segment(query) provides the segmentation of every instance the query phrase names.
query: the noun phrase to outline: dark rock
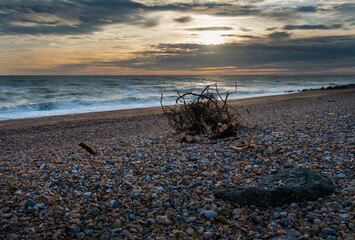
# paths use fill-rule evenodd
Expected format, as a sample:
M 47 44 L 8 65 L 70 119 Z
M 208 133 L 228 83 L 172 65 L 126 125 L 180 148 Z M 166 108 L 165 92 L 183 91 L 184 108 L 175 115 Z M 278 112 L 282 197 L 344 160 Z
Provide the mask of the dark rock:
M 327 236 L 326 240 L 337 240 L 337 237 L 335 236 Z
M 74 224 L 72 224 L 72 225 L 66 228 L 65 230 L 66 234 L 72 238 L 78 233 L 80 232 L 80 227 Z
M 309 88 L 311 89 L 304 89 L 301 91 L 307 91 L 322 90 L 331 90 L 346 89 L 350 89 L 355 88 L 355 84 L 347 84 L 345 85 L 339 85 L 324 87 L 315 89 Z
M 269 239 L 272 240 L 297 240 L 303 235 L 300 232 L 292 228 L 290 229 L 285 229 L 286 234 L 285 235 L 277 236 Z
M 188 223 L 192 223 L 196 221 L 196 217 L 185 217 L 184 220 L 184 222 L 190 224 Z
M 202 217 L 207 218 L 214 218 L 218 216 L 218 213 L 214 211 L 210 210 L 205 210 L 204 212 L 203 210 L 200 214 Z
M 352 200 L 349 200 L 342 203 L 343 208 L 344 207 L 348 207 L 352 205 Z
M 94 230 L 92 229 L 85 229 L 84 231 L 85 235 L 90 236 L 94 234 Z
M 152 225 L 153 223 L 154 225 L 156 221 L 154 219 L 150 218 L 149 217 L 146 221 L 146 223 Z
M 321 197 L 322 197 L 332 194 L 334 190 L 334 186 L 325 179 L 320 176 L 315 174 L 311 171 L 301 167 L 296 168 L 286 169 L 281 170 L 277 173 L 262 176 L 257 180 L 248 184 L 236 188 L 217 190 L 214 191 L 216 198 L 240 204 L 241 206 L 250 205 L 265 207 L 270 206 L 274 207 L 277 206 L 281 206 L 295 202 L 314 201 Z
M 324 228 L 320 231 L 325 235 L 336 235 L 337 233 L 338 232 L 334 229 L 330 228 Z
M 26 201 L 26 205 L 32 207 L 33 207 L 37 204 L 30 198 Z
M 34 233 L 35 232 L 34 228 L 27 228 L 23 230 L 25 231 L 23 232 L 28 233 Z
M 106 231 L 103 231 L 100 237 L 100 240 L 110 240 L 111 238 L 110 232 Z

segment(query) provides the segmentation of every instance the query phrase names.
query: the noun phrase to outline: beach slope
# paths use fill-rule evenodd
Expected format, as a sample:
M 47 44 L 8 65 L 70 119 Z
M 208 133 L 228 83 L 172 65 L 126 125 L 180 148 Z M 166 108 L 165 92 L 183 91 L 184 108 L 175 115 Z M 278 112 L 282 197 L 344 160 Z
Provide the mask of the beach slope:
M 355 193 L 354 168 L 354 131 L 355 89 L 315 91 L 229 101 L 239 110 L 247 130 L 240 133 L 241 139 L 235 145 L 246 139 L 255 123 L 259 124 L 254 140 L 257 148 L 241 152 L 233 152 L 227 145 L 228 139 L 221 139 L 213 143 L 179 143 L 164 119 L 154 122 L 161 114 L 161 108 L 136 109 L 17 120 L 0 121 L 0 238 L 9 239 L 88 239 L 92 238 L 107 239 L 117 237 L 131 239 L 162 239 L 166 237 L 173 239 L 246 239 L 251 237 L 267 239 L 283 235 L 287 239 L 318 237 L 322 239 L 341 237 L 345 239 L 352 239 L 354 230 L 354 201 L 352 197 Z M 298 166 L 305 167 L 329 180 L 335 186 L 335 192 L 330 196 L 316 200 L 274 207 L 237 206 L 215 198 L 212 190 L 235 187 L 253 181 L 256 177 L 283 169 Z M 82 141 L 89 145 L 99 154 L 91 155 L 77 144 Z M 274 154 L 269 154 L 276 148 L 282 149 Z

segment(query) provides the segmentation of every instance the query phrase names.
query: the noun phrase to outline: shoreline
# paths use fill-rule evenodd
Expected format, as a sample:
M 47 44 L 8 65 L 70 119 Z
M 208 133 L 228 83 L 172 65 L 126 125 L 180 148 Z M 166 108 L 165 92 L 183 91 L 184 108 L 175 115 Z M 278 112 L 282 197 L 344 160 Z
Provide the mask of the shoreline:
M 89 120 L 93 120 L 114 119 L 134 117 L 138 116 L 155 115 L 162 114 L 161 107 L 157 107 L 137 108 L 108 111 L 83 113 L 62 115 L 49 116 L 32 118 L 15 119 L 7 120 L 0 120 L 0 130 L 31 127 L 36 127 L 46 125 L 54 125 L 59 123 L 74 122 L 81 122 Z M 249 98 L 232 99 L 228 100 L 229 105 L 237 107 L 244 106 L 248 106 L 261 103 L 269 103 L 293 99 L 314 98 L 346 92 L 355 92 L 354 87 L 349 89 L 339 89 L 323 90 L 319 89 L 302 91 L 275 95 L 251 97 Z
M 123 97 L 122 102 L 114 100 L 111 103 L 107 98 L 104 102 L 96 101 L 92 102 L 87 106 L 80 101 L 76 100 L 79 103 L 70 102 L 64 103 L 48 101 L 49 102 L 39 102 L 32 104 L 19 106 L 12 108 L 3 107 L 0 111 L 0 122 L 9 120 L 30 119 L 58 116 L 71 115 L 99 112 L 110 112 L 120 110 L 138 109 L 160 107 L 159 98 L 158 98 L 153 101 L 154 97 L 152 99 L 148 98 L 148 102 L 142 102 L 137 99 L 132 102 L 128 101 L 126 105 Z M 348 89 L 355 88 L 355 84 L 341 84 L 337 85 L 333 84 L 327 87 L 311 88 L 306 88 L 302 90 L 302 88 L 290 90 L 280 90 L 277 92 L 250 92 L 246 95 L 243 91 L 238 93 L 230 92 L 233 93 L 229 96 L 229 100 L 233 100 L 248 99 L 258 97 L 265 97 L 277 95 L 281 95 L 309 91 L 327 90 Z M 165 104 L 174 104 L 176 98 L 171 96 L 167 99 L 164 99 Z M 136 101 L 139 101 L 134 104 L 132 103 Z

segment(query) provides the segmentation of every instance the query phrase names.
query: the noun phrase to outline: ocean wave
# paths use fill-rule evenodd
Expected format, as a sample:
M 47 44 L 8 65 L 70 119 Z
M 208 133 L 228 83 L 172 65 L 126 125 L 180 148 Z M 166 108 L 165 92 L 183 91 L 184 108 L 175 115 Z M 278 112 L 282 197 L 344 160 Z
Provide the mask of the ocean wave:
M 162 103 L 166 105 L 174 104 L 178 92 L 182 93 L 191 92 L 200 93 L 205 86 L 217 83 L 220 92 L 223 96 L 226 92 L 231 92 L 230 99 L 279 94 L 289 91 L 295 91 L 304 89 L 326 87 L 331 85 L 355 83 L 355 76 L 0 76 L 0 120 L 46 116 L 125 109 L 146 107 L 159 106 L 161 94 L 165 95 Z M 237 85 L 237 91 L 235 94 L 235 81 Z
M 77 100 L 69 102 L 47 102 L 35 104 L 22 105 L 14 107 L 0 107 L 0 120 L 15 119 L 59 115 L 73 114 L 78 113 L 95 112 L 116 110 L 125 109 L 159 106 L 160 102 L 160 98 L 149 98 L 129 97 L 118 100 L 108 101 L 83 101 Z M 173 99 L 167 99 L 166 104 L 173 104 Z

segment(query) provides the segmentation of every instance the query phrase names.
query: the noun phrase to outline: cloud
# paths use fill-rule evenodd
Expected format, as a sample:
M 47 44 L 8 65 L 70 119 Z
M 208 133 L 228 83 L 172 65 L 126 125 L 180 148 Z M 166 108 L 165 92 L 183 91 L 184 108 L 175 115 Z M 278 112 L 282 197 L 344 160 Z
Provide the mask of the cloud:
M 278 5 L 265 1 L 264 5 L 256 4 L 263 1 L 150 1 L 118 0 L 58 0 L 54 1 L 44 0 L 0 0 L 0 35 L 13 35 L 20 34 L 43 35 L 47 34 L 58 35 L 76 35 L 90 33 L 97 31 L 101 31 L 105 26 L 115 24 L 127 24 L 136 25 L 147 28 L 156 26 L 160 24 L 159 18 L 151 18 L 151 13 L 173 11 L 187 15 L 200 14 L 222 17 L 254 16 L 263 19 L 271 19 L 288 23 L 293 20 L 302 18 L 306 14 L 327 11 L 332 11 L 340 16 L 339 21 L 343 20 L 343 25 L 351 20 L 355 6 L 354 4 L 325 5 L 312 5 L 293 7 L 285 5 Z M 303 29 L 336 29 L 341 26 L 340 23 L 328 26 L 324 25 L 286 25 L 284 30 Z M 185 23 L 192 21 L 191 15 L 174 18 L 174 22 Z M 200 31 L 212 31 L 213 29 L 208 30 L 202 27 Z M 247 28 L 239 28 L 243 31 L 247 31 Z M 232 30 L 223 28 L 219 30 Z
M 120 61 L 99 61 L 90 63 L 91 65 L 100 66 L 111 66 L 151 70 L 157 69 L 164 70 L 184 70 L 197 71 L 202 68 L 211 68 L 231 66 L 231 64 L 237 68 L 257 69 L 261 66 L 269 66 L 273 68 L 286 68 L 295 71 L 300 71 L 311 70 L 320 67 L 324 68 L 347 67 L 353 67 L 355 62 L 355 35 L 348 36 L 334 36 L 294 39 L 285 38 L 278 41 L 251 41 L 218 45 L 188 44 L 165 44 L 153 45 L 147 50 L 133 53 L 136 56 L 128 60 Z
M 0 0 L 0 35 L 30 34 L 33 35 L 46 34 L 61 35 L 75 35 L 89 33 L 102 30 L 104 26 L 120 23 L 138 25 L 144 27 L 151 27 L 159 24 L 159 19 L 152 19 L 147 17 L 149 13 L 163 11 L 175 11 L 220 16 L 235 16 L 248 15 L 254 12 L 260 12 L 252 6 L 243 6 L 239 4 L 231 4 L 227 2 L 207 2 L 181 3 L 177 2 L 165 4 L 164 1 L 153 2 L 156 4 L 149 4 L 145 1 L 137 2 L 130 0 L 74 0 L 70 1 L 66 0 L 58 0 L 54 1 L 42 0 Z M 186 23 L 193 19 L 189 16 L 175 18 L 175 22 Z
M 233 28 L 231 27 L 201 27 L 197 28 L 188 28 L 185 30 L 192 31 L 226 31 L 233 30 Z
M 144 16 L 144 10 L 147 6 L 127 0 L 78 0 L 74 1 L 58 0 L 54 1 L 40 0 L 28 0 L 24 1 L 16 0 L 2 0 L 0 3 L 0 34 L 4 35 L 25 34 L 50 34 L 59 35 L 63 34 L 74 35 L 89 33 L 100 30 L 104 26 L 119 23 L 126 23 L 139 25 L 145 27 L 150 27 L 158 24 L 157 19 L 151 19 Z
M 251 35 L 247 35 L 231 34 L 223 34 L 219 36 L 224 37 L 236 37 L 243 38 L 256 39 L 260 39 L 260 37 L 255 36 Z
M 188 16 L 182 16 L 184 17 L 175 18 L 174 21 L 181 23 L 187 23 L 192 21 L 193 19 L 192 17 Z
M 248 32 L 252 30 L 244 27 L 240 27 L 240 30 L 244 32 Z
M 317 11 L 317 7 L 315 6 L 300 6 L 296 8 L 296 11 L 303 12 L 315 12 Z
M 219 16 L 245 16 L 261 12 L 256 7 L 252 5 L 255 2 L 262 2 L 260 1 L 253 1 L 253 2 L 249 1 L 248 5 L 244 3 L 242 5 L 241 1 L 235 1 L 233 4 L 229 1 L 219 1 L 211 2 L 199 1 L 195 1 L 192 3 L 187 3 L 174 1 L 174 3 L 167 3 L 165 5 L 163 1 L 159 1 L 158 0 L 159 4 L 152 5 L 148 8 L 153 11 L 175 11 L 188 12 L 197 14 L 201 14 Z
M 290 34 L 286 32 L 274 32 L 268 35 L 268 37 L 272 39 L 276 39 L 274 40 L 278 39 L 289 38 L 290 36 Z
M 315 29 L 322 30 L 326 30 L 339 29 L 343 27 L 341 24 L 326 25 L 320 24 L 318 25 L 287 25 L 282 28 L 285 30 L 317 30 Z

